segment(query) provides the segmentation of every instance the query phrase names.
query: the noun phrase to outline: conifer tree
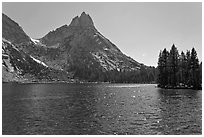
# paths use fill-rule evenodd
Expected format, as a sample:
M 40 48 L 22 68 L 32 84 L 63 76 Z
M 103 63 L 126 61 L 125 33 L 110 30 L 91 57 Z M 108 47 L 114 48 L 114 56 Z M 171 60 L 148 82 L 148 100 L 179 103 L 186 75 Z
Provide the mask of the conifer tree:
M 168 85 L 168 73 L 169 75 L 168 67 L 168 63 L 169 53 L 166 49 L 166 47 L 163 51 L 162 55 L 163 57 L 163 62 L 164 72 L 163 76 L 164 75 L 163 77 L 165 78 L 163 79 L 164 81 L 164 85 Z
M 157 82 L 160 87 L 162 83 L 162 69 L 163 71 L 162 62 L 162 51 L 160 51 L 158 61 L 158 68 L 157 66 L 158 71 L 158 75 Z
M 199 89 L 200 85 L 199 80 L 200 82 L 199 77 L 199 59 L 198 61 L 196 50 L 193 48 L 192 47 L 191 53 L 191 57 L 190 61 L 191 65 L 191 72 L 190 70 L 191 74 L 191 80 L 190 78 L 192 86 L 197 89 L 198 87 Z
M 169 58 L 170 75 L 170 86 L 171 84 L 174 88 L 177 84 L 177 79 L 176 75 L 178 71 L 178 58 L 179 56 L 178 51 L 174 44 L 173 44 L 170 51 Z
M 185 82 L 185 83 L 189 88 L 191 84 L 191 82 L 190 84 L 191 74 L 191 61 L 190 63 L 191 57 L 190 52 L 191 51 L 187 50 L 186 55 L 186 61 L 187 59 L 186 65 L 187 65 L 186 69 L 187 73 L 186 71 Z
M 158 71 L 159 75 L 158 73 L 159 77 L 158 75 L 158 81 L 161 87 L 163 87 L 167 85 L 168 83 L 168 73 L 167 62 L 169 54 L 169 53 L 166 49 L 166 47 L 161 53 L 160 51 L 158 63 L 158 67 L 159 73 Z
M 200 81 L 199 82 L 201 88 L 202 82 L 202 61 L 199 66 L 199 75 L 200 73 L 199 78 Z
M 180 56 L 179 57 L 179 73 L 178 71 L 179 83 L 185 84 L 184 83 L 186 82 L 184 81 L 186 78 L 186 76 L 185 78 L 186 74 L 187 60 L 184 52 L 182 51 Z

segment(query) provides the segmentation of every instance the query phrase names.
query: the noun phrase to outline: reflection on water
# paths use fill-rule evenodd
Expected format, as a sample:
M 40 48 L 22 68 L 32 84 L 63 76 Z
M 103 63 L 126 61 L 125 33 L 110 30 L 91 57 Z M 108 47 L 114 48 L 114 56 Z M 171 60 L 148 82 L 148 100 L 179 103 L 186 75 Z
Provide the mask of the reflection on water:
M 2 124 L 3 134 L 87 134 L 91 135 L 102 134 L 143 134 L 202 134 L 202 98 L 201 91 L 189 90 L 169 90 L 159 89 L 152 85 L 126 84 L 3 84 L 2 97 Z

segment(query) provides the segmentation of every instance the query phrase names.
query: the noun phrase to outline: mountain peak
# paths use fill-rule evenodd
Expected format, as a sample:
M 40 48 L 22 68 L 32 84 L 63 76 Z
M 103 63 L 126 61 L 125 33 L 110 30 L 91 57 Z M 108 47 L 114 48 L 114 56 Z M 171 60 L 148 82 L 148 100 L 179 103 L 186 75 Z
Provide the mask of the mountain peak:
M 89 14 L 87 14 L 83 11 L 81 14 L 81 16 L 87 16 Z
M 85 12 L 82 12 L 79 18 L 78 16 L 77 16 L 73 18 L 71 23 L 70 26 L 87 27 L 94 26 L 94 24 L 90 16 L 88 16 L 90 15 L 85 13 Z

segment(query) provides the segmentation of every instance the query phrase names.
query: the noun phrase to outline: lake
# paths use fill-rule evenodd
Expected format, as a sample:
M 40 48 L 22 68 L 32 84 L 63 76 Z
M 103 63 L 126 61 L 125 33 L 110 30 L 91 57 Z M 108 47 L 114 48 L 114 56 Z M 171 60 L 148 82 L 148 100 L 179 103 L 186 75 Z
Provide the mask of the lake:
M 36 134 L 54 134 L 89 135 L 117 135 L 133 134 L 137 135 L 172 134 L 191 134 L 202 134 L 202 90 L 163 89 L 157 88 L 156 85 L 150 84 L 99 84 L 87 83 L 81 84 L 77 83 L 65 84 L 26 84 L 4 83 L 2 85 L 2 134 Z

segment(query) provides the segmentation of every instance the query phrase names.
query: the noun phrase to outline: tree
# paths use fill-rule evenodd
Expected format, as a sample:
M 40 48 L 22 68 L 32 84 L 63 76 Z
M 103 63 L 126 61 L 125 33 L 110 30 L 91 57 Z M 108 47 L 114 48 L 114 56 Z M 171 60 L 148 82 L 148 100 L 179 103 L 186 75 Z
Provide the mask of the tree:
M 163 68 L 162 65 L 162 53 L 160 50 L 158 61 L 158 67 L 157 65 L 158 72 L 157 76 L 158 75 L 157 81 L 159 87 L 160 85 L 161 87 L 162 79 L 162 72 Z
M 178 71 L 178 58 L 179 56 L 178 51 L 174 44 L 173 44 L 170 51 L 169 58 L 169 62 L 168 66 L 170 67 L 170 85 L 174 87 L 177 85 L 177 80 L 178 82 L 176 75 Z
M 158 81 L 159 85 L 162 87 L 166 85 L 168 85 L 168 69 L 167 62 L 169 55 L 169 53 L 166 49 L 166 47 L 162 52 L 160 51 L 158 63 L 158 74 L 159 72 Z
M 200 81 L 199 82 L 201 86 L 202 82 L 202 61 L 199 66 L 199 75 L 200 73 L 199 79 Z
M 200 78 L 199 69 L 199 59 L 198 61 L 196 50 L 193 48 L 192 47 L 191 54 L 190 62 L 191 64 L 191 72 L 190 70 L 191 74 L 191 80 L 190 78 L 191 82 L 191 83 L 193 87 L 193 88 L 198 89 L 196 88 L 200 88 L 201 85 L 199 84 L 201 84 L 199 78 Z
M 185 77 L 187 72 L 186 73 L 187 61 L 186 56 L 184 52 L 182 51 L 180 56 L 179 57 L 179 70 L 178 75 L 177 75 L 179 79 L 179 83 L 185 84 L 184 83 L 186 82 L 184 80 L 187 78 Z
M 190 78 L 191 80 L 191 60 L 190 62 L 191 58 L 191 55 L 189 50 L 187 50 L 186 55 L 186 67 L 187 65 L 186 70 L 185 79 L 185 83 L 189 88 L 191 84 Z

